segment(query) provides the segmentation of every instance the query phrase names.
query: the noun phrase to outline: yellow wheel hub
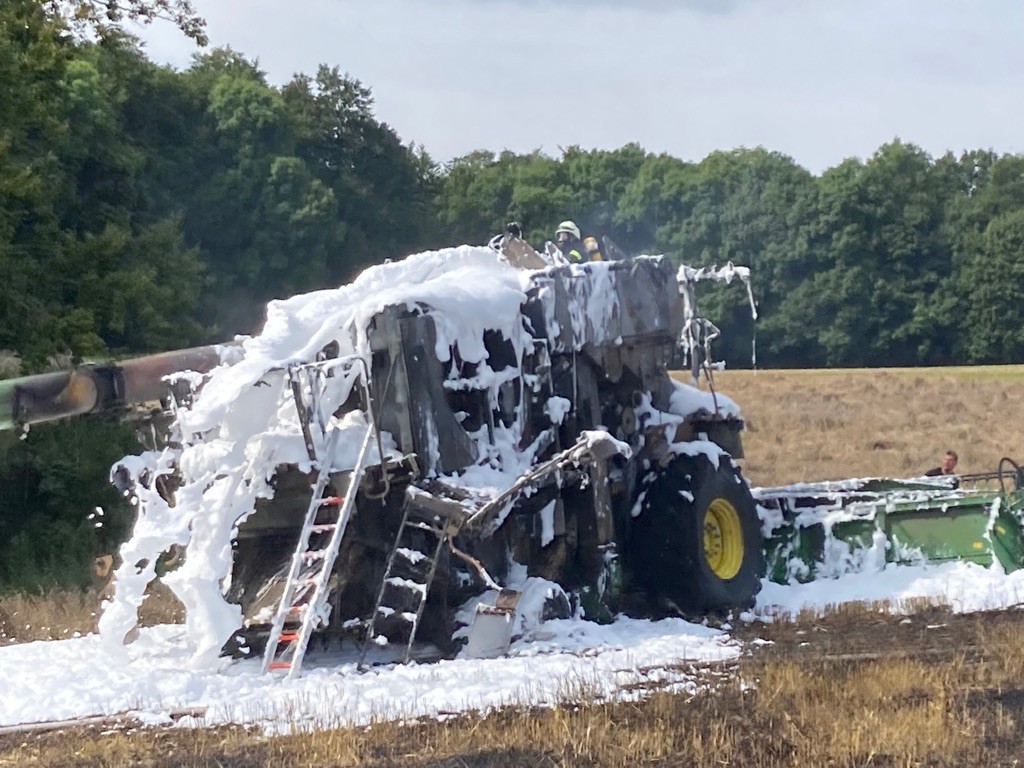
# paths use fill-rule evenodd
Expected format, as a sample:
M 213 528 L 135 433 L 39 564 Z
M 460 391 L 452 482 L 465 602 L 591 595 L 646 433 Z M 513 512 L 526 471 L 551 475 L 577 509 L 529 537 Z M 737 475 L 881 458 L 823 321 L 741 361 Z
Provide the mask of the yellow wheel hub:
M 710 568 L 720 579 L 727 580 L 733 578 L 740 570 L 743 560 L 745 548 L 741 523 L 735 507 L 724 498 L 715 498 L 710 504 L 704 520 L 704 556 Z

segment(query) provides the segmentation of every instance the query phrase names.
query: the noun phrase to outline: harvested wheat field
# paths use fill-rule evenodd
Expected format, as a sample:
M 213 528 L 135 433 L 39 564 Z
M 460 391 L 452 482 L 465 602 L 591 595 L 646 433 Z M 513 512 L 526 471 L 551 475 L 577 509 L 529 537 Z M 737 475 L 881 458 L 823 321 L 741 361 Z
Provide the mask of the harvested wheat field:
M 640 765 L 832 766 L 1015 766 L 1024 763 L 1024 616 L 1020 606 L 958 614 L 940 599 L 903 602 L 896 614 L 891 603 L 847 604 L 802 612 L 785 620 L 756 617 L 723 625 L 740 652 L 721 660 L 654 669 L 633 700 L 610 699 L 586 677 L 566 680 L 560 706 L 506 706 L 485 717 L 463 711 L 441 719 L 426 718 L 280 735 L 242 726 L 144 728 L 128 714 L 91 726 L 41 732 L 0 733 L 0 766 L 424 766 L 629 766 Z M 747 423 L 745 473 L 761 486 L 859 476 L 914 476 L 936 465 L 945 449 L 959 452 L 961 472 L 992 470 L 1001 456 L 1024 458 L 1020 415 L 1024 410 L 1024 366 L 952 369 L 720 372 L 715 379 L 717 388 L 741 404 Z M 7 640 L 68 637 L 60 621 L 88 630 L 89 601 L 55 596 L 4 604 L 18 613 Z M 455 691 L 476 681 L 452 677 L 435 684 Z M 666 690 L 666 682 L 683 672 L 694 685 Z M 159 621 L 159 596 L 150 607 Z M 166 619 L 175 617 L 175 606 L 167 606 Z
M 797 482 L 872 476 L 914 477 L 937 465 L 943 452 L 952 448 L 959 454 L 959 473 L 993 471 L 1002 456 L 1024 459 L 1024 366 L 987 366 L 955 368 L 726 371 L 715 374 L 715 386 L 740 404 L 746 420 L 744 470 L 753 485 L 770 486 Z

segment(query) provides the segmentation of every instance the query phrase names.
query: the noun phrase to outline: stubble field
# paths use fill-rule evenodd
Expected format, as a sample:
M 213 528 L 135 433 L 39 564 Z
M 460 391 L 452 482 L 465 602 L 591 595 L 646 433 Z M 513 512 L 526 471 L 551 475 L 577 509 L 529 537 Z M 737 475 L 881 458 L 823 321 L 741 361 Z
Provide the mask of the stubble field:
M 744 470 L 753 486 L 771 486 L 797 482 L 872 476 L 915 477 L 936 466 L 945 450 L 954 449 L 961 457 L 957 470 L 963 473 L 994 471 L 1001 456 L 1024 460 L 1024 366 L 989 366 L 957 368 L 724 371 L 715 375 L 716 388 L 740 403 L 746 420 Z
M 633 704 L 591 701 L 582 690 L 578 701 L 556 709 L 502 712 L 495 715 L 270 738 L 238 728 L 197 731 L 138 729 L 131 726 L 0 736 L 0 765 L 175 766 L 520 766 L 742 765 L 747 766 L 1008 766 L 1024 764 L 1024 616 L 1016 610 L 956 616 L 938 605 L 923 603 L 909 616 L 890 616 L 876 606 L 854 605 L 767 625 L 756 623 L 736 628 L 738 638 L 771 640 L 770 645 L 754 644 L 739 662 L 698 670 L 710 687 L 696 697 L 658 693 Z M 729 371 L 716 374 L 716 386 L 741 404 L 748 424 L 744 470 L 754 486 L 861 476 L 913 476 L 935 465 L 946 449 L 959 451 L 963 473 L 992 470 L 1002 455 L 1024 459 L 1024 366 L 991 368 L 829 371 Z M 54 638 L 90 629 L 96 604 L 88 599 L 62 602 L 58 616 L 53 598 L 0 597 L 0 609 L 11 610 L 16 599 L 20 626 L 46 626 Z

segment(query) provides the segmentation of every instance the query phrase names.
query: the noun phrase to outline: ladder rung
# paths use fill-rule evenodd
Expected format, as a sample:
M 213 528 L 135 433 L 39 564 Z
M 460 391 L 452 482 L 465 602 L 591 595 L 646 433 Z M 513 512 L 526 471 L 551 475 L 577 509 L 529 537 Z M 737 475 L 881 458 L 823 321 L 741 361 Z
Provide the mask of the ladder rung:
M 302 556 L 304 559 L 313 560 L 323 559 L 326 555 L 326 550 L 309 550 L 304 552 Z
M 409 562 L 413 564 L 417 564 L 425 560 L 429 561 L 432 559 L 426 554 L 418 550 L 400 547 L 395 550 L 396 553 L 404 558 Z
M 320 506 L 335 505 L 342 505 L 344 502 L 344 497 L 340 496 L 328 496 L 330 497 L 325 497 L 320 500 Z
M 310 527 L 310 533 L 321 533 L 333 530 L 338 526 L 332 523 L 328 523 L 326 524 L 315 524 Z
M 277 662 L 271 662 L 268 666 L 269 670 L 286 669 L 291 669 L 291 662 L 281 661 Z
M 425 597 L 429 589 L 429 584 L 422 582 L 418 582 L 412 579 L 408 579 L 396 576 L 392 576 L 385 579 L 385 583 L 398 588 L 406 589 Z
M 415 522 L 407 520 L 404 524 L 405 527 L 429 531 L 439 535 L 444 532 L 439 528 L 423 522 Z
M 307 607 L 308 603 L 299 603 L 298 599 L 306 595 L 310 587 L 315 586 L 316 581 L 312 578 L 306 579 L 297 579 L 291 583 L 288 595 L 289 601 L 293 604 L 289 610 L 303 610 Z
M 279 636 L 278 643 L 289 643 L 294 641 L 299 638 L 299 634 L 295 632 L 282 632 Z

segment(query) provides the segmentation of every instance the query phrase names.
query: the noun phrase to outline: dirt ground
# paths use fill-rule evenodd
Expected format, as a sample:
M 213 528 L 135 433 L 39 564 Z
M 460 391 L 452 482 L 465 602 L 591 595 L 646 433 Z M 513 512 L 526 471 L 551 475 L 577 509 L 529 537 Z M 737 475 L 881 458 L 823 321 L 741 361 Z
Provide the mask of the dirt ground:
M 820 616 L 802 615 L 792 621 L 738 626 L 734 634 L 749 641 L 747 654 L 737 662 L 695 670 L 709 688 L 695 696 L 654 692 L 640 702 L 582 704 L 545 710 L 511 709 L 483 718 L 474 715 L 402 726 L 390 725 L 270 738 L 237 727 L 205 730 L 143 729 L 132 723 L 37 734 L 0 735 L 0 766 L 340 766 L 463 768 L 469 766 L 707 766 L 1017 766 L 1024 755 L 1024 611 L 1016 609 L 959 616 L 926 604 L 910 616 L 891 616 L 876 606 L 849 605 Z
M 752 655 L 762 662 L 807 662 L 825 660 L 865 661 L 898 658 L 947 660 L 956 656 L 975 661 L 981 660 L 994 643 L 1012 643 L 1014 634 L 1024 629 L 1024 612 L 1018 608 L 956 615 L 943 606 L 930 606 L 923 602 L 919 609 L 907 615 L 892 615 L 881 605 L 849 604 L 832 607 L 820 615 L 809 614 L 793 618 L 794 622 L 780 621 L 771 623 L 755 622 L 738 627 L 735 636 L 751 642 L 756 638 L 771 644 L 755 645 Z

